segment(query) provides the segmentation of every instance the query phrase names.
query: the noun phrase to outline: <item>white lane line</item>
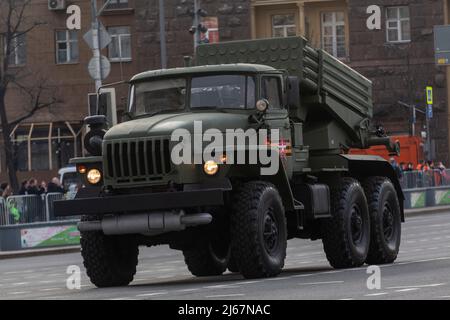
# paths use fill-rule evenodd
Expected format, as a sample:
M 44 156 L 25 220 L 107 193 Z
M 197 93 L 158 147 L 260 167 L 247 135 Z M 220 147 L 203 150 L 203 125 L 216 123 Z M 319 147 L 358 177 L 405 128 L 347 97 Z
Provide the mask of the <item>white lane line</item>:
M 395 290 L 395 292 L 403 292 L 416 291 L 420 289 L 421 288 L 416 288 L 416 287 L 414 288 L 410 288 Z
M 108 300 L 115 300 L 113 301 L 118 300 L 135 300 L 135 298 L 129 297 L 120 297 L 116 298 L 112 298 Z
M 44 291 L 42 292 L 48 291 L 63 290 L 63 288 L 59 288 L 53 287 L 54 288 L 49 288 L 39 289 L 39 291 Z
M 224 289 L 235 288 L 239 288 L 242 286 L 236 285 L 214 285 L 210 286 L 206 286 L 202 288 L 209 289 Z
M 332 284 L 340 284 L 345 282 L 343 281 L 325 281 L 321 282 L 315 282 L 303 283 L 299 283 L 299 285 L 315 285 Z
M 285 280 L 290 278 L 292 277 L 275 277 L 277 278 L 272 278 L 264 279 L 267 281 L 276 281 Z
M 337 299 L 339 300 L 346 301 L 355 300 L 355 298 L 340 298 L 342 299 Z
M 44 284 L 59 282 L 60 281 L 54 280 L 42 280 L 37 282 Z
M 150 296 L 165 295 L 169 293 L 166 291 L 162 292 L 157 292 L 149 293 L 139 294 L 135 296 L 137 297 L 146 297 Z
M 174 292 L 191 292 L 201 290 L 198 288 L 191 288 L 189 289 L 183 289 L 177 290 Z
M 381 292 L 377 293 L 367 294 L 364 296 L 368 297 L 377 296 L 386 295 L 389 293 L 385 292 Z
M 225 294 L 221 295 L 213 295 L 205 296 L 205 298 L 217 298 L 230 297 L 245 296 L 245 294 Z
M 20 286 L 29 284 L 29 282 L 20 282 L 18 283 L 13 283 L 10 285 L 15 286 Z
M 385 289 L 399 289 L 416 288 L 420 288 L 435 287 L 444 285 L 447 283 L 437 283 L 433 284 L 418 285 L 404 286 L 400 286 L 388 287 Z
M 35 272 L 35 270 L 34 270 L 26 270 L 22 271 L 11 271 L 3 273 L 6 275 L 13 274 L 31 273 Z
M 175 275 L 161 275 L 163 276 L 158 276 L 155 278 L 160 279 L 166 279 L 175 277 Z
M 9 295 L 17 295 L 28 294 L 32 292 L 30 291 L 19 291 L 15 292 L 11 292 L 7 293 Z
M 439 296 L 438 298 L 446 299 L 450 299 L 450 296 Z
M 252 284 L 262 282 L 262 280 L 257 280 L 253 281 L 248 281 L 233 283 L 233 285 L 236 284 L 240 285 L 245 284 Z

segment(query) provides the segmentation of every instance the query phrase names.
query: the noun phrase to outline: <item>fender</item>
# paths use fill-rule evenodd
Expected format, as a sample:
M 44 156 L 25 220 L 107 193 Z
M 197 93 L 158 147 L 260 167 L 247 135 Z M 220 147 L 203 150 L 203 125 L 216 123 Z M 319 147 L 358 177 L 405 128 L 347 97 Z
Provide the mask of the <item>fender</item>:
M 339 155 L 348 161 L 348 168 L 350 173 L 354 176 L 359 177 L 380 176 L 384 176 L 390 179 L 394 186 L 396 190 L 400 206 L 401 212 L 401 218 L 403 223 L 405 221 L 404 210 L 404 200 L 405 198 L 401 187 L 400 182 L 393 168 L 389 162 L 382 158 L 378 156 L 364 155 L 349 155 Z

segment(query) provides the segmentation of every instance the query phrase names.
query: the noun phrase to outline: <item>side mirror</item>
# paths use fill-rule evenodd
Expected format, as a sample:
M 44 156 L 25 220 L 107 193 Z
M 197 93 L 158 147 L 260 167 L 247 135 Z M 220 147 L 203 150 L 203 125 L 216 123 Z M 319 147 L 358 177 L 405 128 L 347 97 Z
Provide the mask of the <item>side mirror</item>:
M 289 109 L 299 109 L 300 107 L 300 96 L 299 81 L 298 77 L 294 76 L 288 76 L 286 80 L 286 87 L 287 101 L 287 105 Z
M 108 100 L 110 93 L 108 92 L 100 92 L 98 96 L 97 113 L 99 115 L 105 115 L 105 117 L 108 113 Z

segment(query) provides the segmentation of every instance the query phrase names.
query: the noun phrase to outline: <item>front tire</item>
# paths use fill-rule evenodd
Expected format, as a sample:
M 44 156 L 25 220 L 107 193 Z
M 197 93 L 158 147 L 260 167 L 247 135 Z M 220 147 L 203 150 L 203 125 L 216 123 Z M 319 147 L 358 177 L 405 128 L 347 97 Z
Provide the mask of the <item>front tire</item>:
M 399 250 L 401 238 L 401 212 L 396 191 L 391 181 L 384 177 L 370 177 L 364 183 L 364 189 L 368 200 L 371 223 L 371 239 L 369 251 L 366 261 L 369 264 L 382 264 L 391 263 L 396 260 Z
M 133 280 L 138 262 L 138 243 L 133 235 L 124 235 L 116 236 L 106 235 L 100 231 L 90 231 L 88 232 L 82 232 L 80 242 L 83 261 L 87 273 L 92 283 L 98 287 L 103 287 L 126 286 Z M 100 220 L 100 217 L 90 216 L 82 216 L 81 221 L 85 221 Z
M 361 266 L 365 261 L 368 255 L 370 239 L 370 221 L 367 203 L 363 188 L 357 180 L 350 178 L 342 178 L 339 187 L 332 191 L 332 217 L 323 221 L 323 236 L 322 240 L 327 259 L 332 267 L 337 268 L 348 268 Z
M 231 217 L 231 235 L 232 253 L 236 259 L 237 267 L 241 273 L 246 278 L 253 278 L 270 277 L 275 276 L 280 273 L 284 265 L 286 255 L 287 239 L 287 235 L 285 213 L 281 198 L 277 190 L 272 184 L 260 181 L 246 183 L 241 186 L 235 196 L 233 203 L 233 209 Z

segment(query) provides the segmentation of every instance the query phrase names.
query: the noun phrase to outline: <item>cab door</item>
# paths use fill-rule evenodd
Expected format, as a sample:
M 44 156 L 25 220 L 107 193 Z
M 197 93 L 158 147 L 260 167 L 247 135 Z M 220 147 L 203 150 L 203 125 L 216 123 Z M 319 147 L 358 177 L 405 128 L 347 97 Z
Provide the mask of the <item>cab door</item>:
M 260 81 L 260 99 L 265 99 L 270 103 L 265 115 L 265 123 L 269 129 L 275 129 L 279 130 L 279 146 L 281 162 L 285 168 L 289 178 L 292 176 L 292 167 L 293 169 L 292 158 L 291 131 L 287 107 L 284 103 L 284 88 L 283 83 L 284 83 L 282 75 L 271 75 L 270 74 L 261 76 Z

